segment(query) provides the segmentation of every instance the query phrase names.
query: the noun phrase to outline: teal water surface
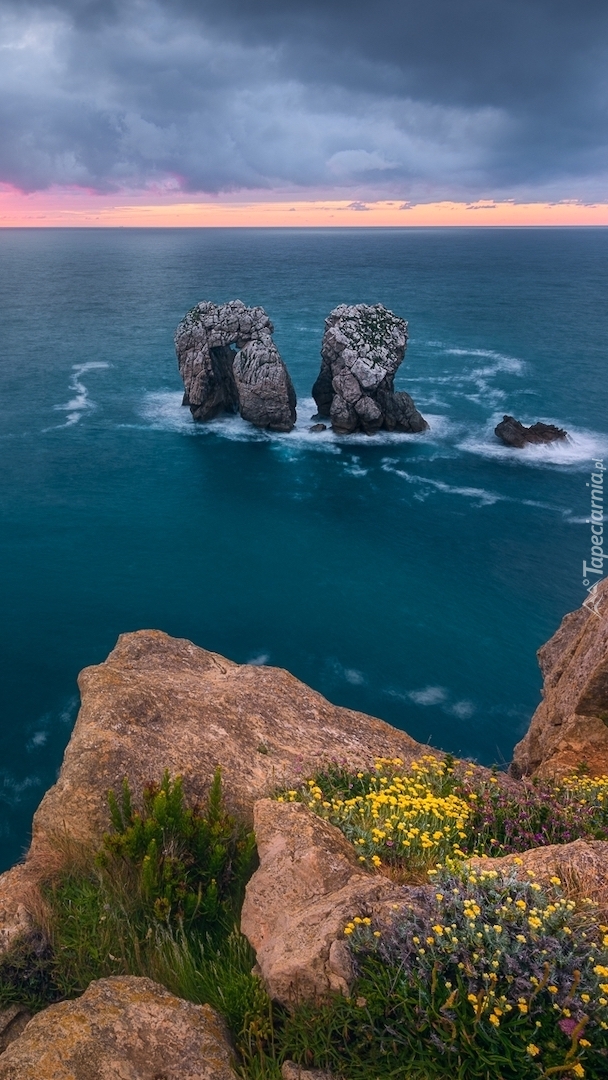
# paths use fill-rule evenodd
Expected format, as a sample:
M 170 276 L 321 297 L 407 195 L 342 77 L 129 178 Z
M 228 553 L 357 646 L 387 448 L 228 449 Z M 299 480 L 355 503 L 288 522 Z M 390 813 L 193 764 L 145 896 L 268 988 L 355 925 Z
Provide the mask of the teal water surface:
M 5 230 L 0 233 L 1 671 L 1 863 L 8 866 L 26 846 L 32 812 L 56 774 L 77 712 L 77 671 L 104 659 L 121 632 L 155 626 L 238 660 L 284 666 L 337 703 L 375 714 L 435 745 L 489 763 L 507 761 L 539 699 L 540 679 L 534 652 L 584 596 L 581 561 L 589 555 L 588 482 L 594 457 L 608 458 L 608 230 Z M 203 297 L 218 302 L 234 298 L 266 307 L 298 393 L 298 426 L 289 436 L 258 433 L 235 417 L 195 426 L 182 402 L 171 336 L 181 315 Z M 381 302 L 409 320 L 411 339 L 397 386 L 410 391 L 432 428 L 424 436 L 335 437 L 308 433 L 324 317 L 339 302 Z M 558 423 L 572 434 L 568 444 L 520 452 L 503 449 L 492 433 L 503 412 Z

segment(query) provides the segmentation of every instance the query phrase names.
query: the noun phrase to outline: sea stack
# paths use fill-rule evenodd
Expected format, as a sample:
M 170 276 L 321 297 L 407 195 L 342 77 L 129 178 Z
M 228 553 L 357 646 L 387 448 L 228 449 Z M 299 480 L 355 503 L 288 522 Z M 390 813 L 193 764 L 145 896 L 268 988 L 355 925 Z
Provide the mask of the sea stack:
M 503 419 L 495 428 L 495 434 L 507 447 L 522 448 L 529 444 L 541 444 L 567 439 L 567 432 L 555 425 L 538 422 L 531 426 L 527 427 L 510 415 L 505 415 Z
M 188 312 L 178 326 L 174 337 L 179 369 L 185 388 L 183 404 L 188 405 L 195 420 L 206 421 L 224 413 L 237 413 L 257 427 L 280 432 L 289 432 L 296 422 L 296 396 L 291 379 L 272 337 L 274 326 L 262 307 L 248 307 L 239 299 L 220 306 L 203 300 Z
M 343 305 L 335 308 L 326 319 L 321 351 L 321 369 L 312 391 L 320 417 L 329 417 L 335 433 L 346 434 L 360 431 L 370 435 L 382 430 L 416 433 L 427 429 L 428 425 L 416 408 L 412 399 L 407 393 L 393 391 L 394 376 L 403 360 L 407 343 L 407 322 L 381 305 Z

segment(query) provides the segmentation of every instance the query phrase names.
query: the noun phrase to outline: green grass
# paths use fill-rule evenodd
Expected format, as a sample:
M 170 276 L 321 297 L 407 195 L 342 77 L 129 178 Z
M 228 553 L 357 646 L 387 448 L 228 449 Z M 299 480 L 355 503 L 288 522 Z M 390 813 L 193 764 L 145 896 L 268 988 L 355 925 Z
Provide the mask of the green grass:
M 251 973 L 256 957 L 237 927 L 246 883 L 255 865 L 254 835 L 224 809 L 219 770 L 203 807 L 187 808 L 180 779 L 171 780 L 166 772 L 159 784 L 146 787 L 136 809 L 127 781 L 119 798 L 110 792 L 109 801 L 113 827 L 99 849 L 73 845 L 64 853 L 63 868 L 42 885 L 46 908 L 45 929 L 22 939 L 0 960 L 0 1006 L 19 1002 L 35 1012 L 58 1000 L 74 998 L 86 990 L 91 981 L 114 975 L 148 976 L 178 996 L 197 1003 L 209 1003 L 224 1015 L 244 1065 L 249 1061 L 254 1072 L 266 1068 L 269 1078 L 278 1073 L 267 1048 L 272 1045 L 272 1008 L 259 979 Z

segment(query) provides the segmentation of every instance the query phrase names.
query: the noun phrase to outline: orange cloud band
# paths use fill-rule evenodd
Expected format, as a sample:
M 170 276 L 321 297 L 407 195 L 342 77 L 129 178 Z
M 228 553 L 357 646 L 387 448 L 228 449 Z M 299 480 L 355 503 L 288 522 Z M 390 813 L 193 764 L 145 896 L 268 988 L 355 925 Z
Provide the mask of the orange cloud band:
M 554 203 L 481 200 L 474 203 L 444 201 L 433 203 L 404 204 L 398 201 L 355 202 L 326 200 L 308 201 L 269 201 L 225 199 L 202 201 L 168 201 L 167 195 L 156 202 L 150 193 L 127 196 L 124 202 L 119 197 L 99 195 L 79 189 L 59 189 L 27 195 L 7 187 L 0 189 L 0 227 L 345 227 L 469 226 L 608 226 L 608 203 L 586 204 L 571 199 Z

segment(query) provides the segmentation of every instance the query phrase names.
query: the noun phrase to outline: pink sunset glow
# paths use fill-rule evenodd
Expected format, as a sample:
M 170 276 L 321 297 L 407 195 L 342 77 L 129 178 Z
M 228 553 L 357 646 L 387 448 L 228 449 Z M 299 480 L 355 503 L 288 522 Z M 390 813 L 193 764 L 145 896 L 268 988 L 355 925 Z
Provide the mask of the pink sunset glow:
M 482 200 L 471 203 L 451 201 L 407 204 L 397 201 L 297 200 L 241 198 L 207 198 L 176 201 L 175 193 L 163 199 L 154 198 L 149 194 L 101 195 L 82 188 L 57 188 L 27 195 L 5 184 L 0 190 L 0 227 L 336 227 L 529 226 L 608 226 L 608 203 L 587 204 L 572 200 L 550 203 Z

